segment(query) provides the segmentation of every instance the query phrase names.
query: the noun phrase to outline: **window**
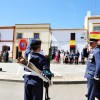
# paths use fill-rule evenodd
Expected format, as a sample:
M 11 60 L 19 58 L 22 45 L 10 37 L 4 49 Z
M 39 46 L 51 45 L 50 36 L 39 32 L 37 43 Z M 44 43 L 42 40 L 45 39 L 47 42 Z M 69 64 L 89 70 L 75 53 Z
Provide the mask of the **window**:
M 17 35 L 17 39 L 23 38 L 22 37 L 22 33 L 18 33 Z
M 34 39 L 39 39 L 39 33 L 34 33 Z
M 94 26 L 94 27 L 93 31 L 96 32 L 100 31 L 100 26 Z
M 75 33 L 71 33 L 70 38 L 70 40 L 75 40 Z

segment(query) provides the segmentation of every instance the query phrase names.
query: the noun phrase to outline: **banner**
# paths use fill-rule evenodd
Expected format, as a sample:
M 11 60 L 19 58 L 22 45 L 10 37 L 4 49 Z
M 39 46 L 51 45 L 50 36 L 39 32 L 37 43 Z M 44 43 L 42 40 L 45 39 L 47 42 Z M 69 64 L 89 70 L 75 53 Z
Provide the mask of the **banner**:
M 90 32 L 90 38 L 99 39 L 100 39 L 100 32 Z

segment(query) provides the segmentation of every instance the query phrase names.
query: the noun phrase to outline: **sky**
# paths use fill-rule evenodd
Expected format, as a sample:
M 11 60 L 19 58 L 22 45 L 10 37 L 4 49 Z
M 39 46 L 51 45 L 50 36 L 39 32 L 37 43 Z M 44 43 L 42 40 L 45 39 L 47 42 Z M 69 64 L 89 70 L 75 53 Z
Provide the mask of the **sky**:
M 87 11 L 91 11 L 92 13 L 96 13 L 100 14 L 100 0 L 4 0 L 0 0 L 0 26 L 14 26 L 16 24 L 33 24 L 46 23 L 50 23 L 52 29 L 53 28 L 83 28 L 84 23 L 84 19 L 87 13 Z M 95 6 L 95 1 L 96 1 L 96 5 Z

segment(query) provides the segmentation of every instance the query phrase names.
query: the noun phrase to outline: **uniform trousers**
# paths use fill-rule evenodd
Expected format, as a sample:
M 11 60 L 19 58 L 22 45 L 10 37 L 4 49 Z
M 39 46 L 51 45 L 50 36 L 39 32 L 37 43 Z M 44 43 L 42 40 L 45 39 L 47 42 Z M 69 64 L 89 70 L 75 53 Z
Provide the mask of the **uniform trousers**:
M 95 97 L 99 99 L 97 100 L 100 100 L 100 88 L 99 90 L 96 84 L 98 82 L 93 79 L 88 79 L 88 85 L 87 83 L 88 89 L 88 100 L 95 100 Z
M 31 75 L 27 76 L 24 76 L 24 83 L 25 81 L 24 90 L 24 100 L 43 100 L 43 80 L 36 76 L 32 76 Z

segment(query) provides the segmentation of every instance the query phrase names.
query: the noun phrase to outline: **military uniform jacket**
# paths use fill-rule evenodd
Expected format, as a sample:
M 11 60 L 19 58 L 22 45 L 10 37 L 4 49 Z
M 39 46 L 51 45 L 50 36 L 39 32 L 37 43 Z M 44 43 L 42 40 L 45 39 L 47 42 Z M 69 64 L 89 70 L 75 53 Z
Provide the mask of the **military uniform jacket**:
M 100 48 L 96 47 L 98 48 L 93 49 L 92 52 L 90 52 L 88 59 L 87 66 L 85 74 L 85 78 L 90 79 L 94 79 L 94 75 L 96 77 L 100 77 Z
M 49 65 L 45 56 L 40 54 L 41 53 L 37 53 L 31 52 L 30 55 L 30 60 L 29 61 L 35 65 L 38 69 L 42 71 L 45 70 L 49 70 Z M 32 84 L 37 83 L 37 79 L 39 83 L 42 82 L 42 78 L 41 80 L 38 76 L 30 75 L 25 74 L 24 77 L 24 81 L 27 82 L 28 81 L 27 85 L 28 84 Z M 29 72 L 29 70 L 25 69 L 23 69 L 27 72 Z
M 35 65 L 38 69 L 42 71 L 46 69 L 49 69 L 49 64 L 45 56 L 39 53 L 31 52 L 30 55 L 30 60 L 29 61 Z M 29 70 L 24 69 L 27 71 Z

